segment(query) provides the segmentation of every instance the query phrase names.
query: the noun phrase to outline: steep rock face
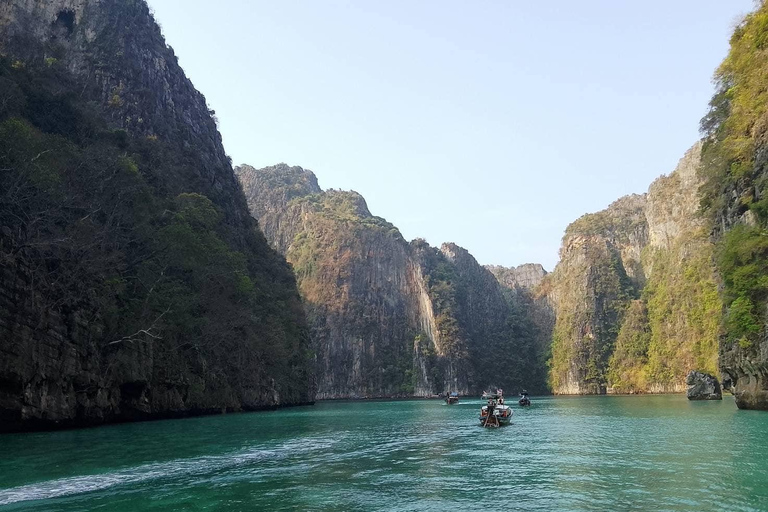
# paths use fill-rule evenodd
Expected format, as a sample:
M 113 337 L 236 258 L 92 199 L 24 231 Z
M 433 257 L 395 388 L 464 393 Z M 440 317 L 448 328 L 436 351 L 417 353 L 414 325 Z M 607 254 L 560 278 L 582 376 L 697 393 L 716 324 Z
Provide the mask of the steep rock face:
M 698 142 L 688 150 L 670 175 L 660 177 L 651 184 L 648 191 L 645 212 L 648 224 L 648 243 L 653 248 L 670 249 L 681 239 L 685 238 L 690 233 L 700 231 L 705 227 L 705 219 L 699 214 L 700 204 L 700 196 L 699 191 L 702 181 L 698 175 L 701 159 L 702 143 Z
M 645 280 L 640 255 L 647 241 L 648 228 L 644 213 L 646 195 L 631 195 L 618 200 L 601 212 L 583 216 L 569 226 L 563 239 L 559 263 L 551 275 L 549 296 L 556 313 L 556 321 L 553 336 L 550 382 L 556 394 L 601 394 L 607 391 L 607 367 L 625 310 Z
M 582 237 L 598 237 L 608 243 L 619 255 L 626 274 L 630 277 L 636 286 L 642 287 L 645 280 L 645 273 L 642 267 L 641 256 L 642 251 L 648 242 L 648 223 L 645 215 L 645 211 L 647 198 L 646 194 L 632 194 L 618 199 L 603 211 L 582 216 L 567 227 L 564 242 L 571 236 Z
M 409 245 L 391 224 L 370 214 L 363 198 L 355 192 L 321 191 L 314 174 L 299 167 L 290 167 L 283 164 L 257 170 L 249 166 L 240 166 L 236 170 L 250 204 L 252 214 L 257 217 L 273 247 L 284 253 L 294 269 L 312 330 L 312 338 L 317 362 L 318 398 L 339 398 L 361 396 L 429 395 L 444 390 L 427 371 L 422 352 L 441 355 L 440 340 L 432 311 L 432 304 L 424 286 L 420 266 L 412 259 Z
M 292 274 L 282 258 L 269 248 L 250 216 L 205 100 L 185 76 L 142 0 L 16 0 L 0 4 L 0 93 L 5 99 L 0 114 L 4 174 L 0 205 L 0 430 L 67 427 L 106 422 L 258 408 L 312 400 L 312 381 L 308 366 L 306 326 Z
M 332 190 L 321 192 L 312 172 L 282 164 L 257 170 L 245 165 L 235 170 L 244 188 L 253 216 L 257 217 L 273 247 L 284 253 L 294 269 L 312 328 L 313 345 L 317 357 L 318 396 L 326 399 L 360 396 L 421 396 L 450 391 L 466 394 L 490 385 L 519 386 L 529 372 L 527 359 L 519 353 L 529 338 L 518 340 L 511 333 L 516 321 L 496 279 L 462 248 L 450 243 L 437 250 L 422 240 L 406 242 L 395 227 L 370 213 L 363 198 L 358 193 Z M 495 351 L 507 353 L 497 360 L 508 364 L 503 372 L 487 359 Z
M 655 180 L 645 195 L 622 198 L 600 213 L 584 216 L 568 227 L 561 251 L 561 260 L 551 277 L 549 295 L 557 312 L 557 323 L 554 336 L 551 380 L 556 393 L 649 392 L 685 392 L 685 377 L 690 370 L 715 371 L 719 303 L 712 259 L 713 251 L 699 209 L 701 180 L 698 175 L 702 145 L 698 142 L 683 157 L 674 172 Z
M 718 296 L 713 260 L 713 246 L 709 239 L 705 219 L 699 214 L 701 180 L 698 176 L 702 146 L 699 142 L 686 152 L 673 173 L 659 178 L 649 187 L 646 214 L 650 232 L 649 243 L 643 254 L 643 264 L 648 276 L 642 297 L 647 307 L 649 327 L 651 335 L 646 354 L 647 360 L 635 365 L 642 370 L 642 378 L 633 382 L 613 383 L 617 390 L 644 390 L 654 392 L 685 392 L 685 379 L 688 372 L 694 370 L 715 373 L 721 303 Z
M 509 339 L 508 322 L 513 321 L 510 317 L 511 312 L 497 280 L 487 269 L 483 267 L 464 249 L 452 243 L 444 243 L 439 250 L 454 267 L 457 281 L 456 316 L 464 333 L 464 346 L 471 368 L 470 376 L 473 389 L 485 389 L 507 385 L 499 380 L 510 367 L 521 369 L 524 365 L 520 364 L 521 352 L 525 347 L 514 347 L 515 353 L 504 353 L 514 348 Z M 521 388 L 526 383 L 523 379 L 513 382 L 506 381 L 514 388 Z M 519 359 L 510 364 L 513 357 Z
M 621 250 L 611 242 L 611 238 L 595 234 L 582 235 L 572 232 L 565 237 L 560 260 L 552 275 L 550 297 L 556 313 L 556 321 L 553 336 L 550 382 L 555 394 L 604 394 L 607 387 L 607 366 L 625 309 L 636 291 L 622 264 Z
M 225 211 L 243 223 L 248 219 L 243 214 L 245 205 L 222 144 L 220 135 L 202 94 L 197 91 L 182 70 L 173 51 L 166 43 L 144 0 L 15 0 L 0 6 L 0 48 L 2 52 L 31 62 L 45 58 L 58 60 L 78 78 L 78 82 L 85 92 L 100 103 L 112 126 L 126 129 L 132 134 L 157 137 L 188 150 L 197 163 L 197 176 L 183 176 L 182 184 L 193 180 L 196 188 L 205 188 L 214 202 L 228 205 Z
M 547 273 L 541 264 L 529 263 L 510 268 L 494 265 L 485 266 L 496 278 L 499 282 L 503 286 L 509 289 L 520 289 L 535 290 L 543 281 Z
M 723 376 L 723 387 L 732 391 L 739 408 L 768 410 L 768 295 L 765 290 L 768 276 L 768 132 L 765 79 L 768 61 L 764 42 L 768 36 L 768 4 L 760 1 L 755 12 L 748 15 L 735 29 L 730 41 L 730 52 L 715 73 L 718 89 L 710 103 L 710 110 L 701 123 L 706 136 L 700 174 L 704 179 L 702 202 L 716 242 L 715 259 L 721 285 L 723 334 L 720 340 L 719 366 Z
M 546 270 L 539 264 L 529 263 L 510 268 L 493 265 L 486 266 L 502 286 L 503 293 L 512 311 L 512 317 L 518 320 L 518 329 L 523 333 L 521 337 L 531 337 L 532 344 L 527 355 L 529 362 L 528 367 L 532 370 L 526 380 L 529 387 L 541 390 L 547 389 L 547 360 L 549 356 L 555 322 L 555 313 L 548 294 L 550 284 Z

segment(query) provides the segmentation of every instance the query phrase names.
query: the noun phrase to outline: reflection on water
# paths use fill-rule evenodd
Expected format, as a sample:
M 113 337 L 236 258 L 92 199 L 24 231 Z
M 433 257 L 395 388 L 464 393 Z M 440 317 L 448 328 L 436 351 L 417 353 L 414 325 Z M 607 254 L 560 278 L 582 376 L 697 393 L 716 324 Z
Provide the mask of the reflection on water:
M 738 411 L 729 398 L 721 402 L 689 402 L 682 396 L 535 398 L 532 408 L 516 408 L 512 426 L 500 429 L 481 429 L 476 422 L 481 400 L 466 399 L 449 407 L 441 401 L 333 402 L 280 411 L 133 424 L 65 432 L 0 436 L 0 509 L 5 510 L 73 511 L 100 510 L 472 510 L 502 501 L 509 510 L 768 510 L 768 413 Z

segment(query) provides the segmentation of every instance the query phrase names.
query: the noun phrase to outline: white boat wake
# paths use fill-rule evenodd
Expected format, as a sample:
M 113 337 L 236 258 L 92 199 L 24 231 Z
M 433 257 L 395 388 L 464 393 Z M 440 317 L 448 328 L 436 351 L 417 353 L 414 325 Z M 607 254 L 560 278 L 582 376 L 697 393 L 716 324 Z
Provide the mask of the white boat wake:
M 329 448 L 334 442 L 326 439 L 304 440 L 286 443 L 273 449 L 255 449 L 223 455 L 205 456 L 146 464 L 108 473 L 62 478 L 0 490 L 0 506 L 25 501 L 50 499 L 104 490 L 113 487 L 160 479 L 170 479 L 192 475 L 204 475 L 231 468 L 253 464 L 253 462 L 279 460 L 296 454 L 298 450 L 311 450 Z

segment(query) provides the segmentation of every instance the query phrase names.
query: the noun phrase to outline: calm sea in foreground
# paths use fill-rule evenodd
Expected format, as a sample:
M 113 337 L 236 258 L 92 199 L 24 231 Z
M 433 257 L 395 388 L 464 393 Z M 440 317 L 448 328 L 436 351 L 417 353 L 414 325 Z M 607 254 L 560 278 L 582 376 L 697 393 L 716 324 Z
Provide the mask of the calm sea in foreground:
M 683 396 L 639 396 L 631 397 L 534 398 L 531 409 L 516 408 L 512 425 L 497 430 L 478 427 L 479 399 L 467 399 L 450 407 L 438 401 L 332 402 L 286 410 L 120 425 L 73 431 L 0 436 L 0 510 L 46 511 L 359 510 L 488 510 L 608 510 L 741 511 L 768 510 L 768 413 L 737 410 L 730 396 L 721 402 L 688 402 Z

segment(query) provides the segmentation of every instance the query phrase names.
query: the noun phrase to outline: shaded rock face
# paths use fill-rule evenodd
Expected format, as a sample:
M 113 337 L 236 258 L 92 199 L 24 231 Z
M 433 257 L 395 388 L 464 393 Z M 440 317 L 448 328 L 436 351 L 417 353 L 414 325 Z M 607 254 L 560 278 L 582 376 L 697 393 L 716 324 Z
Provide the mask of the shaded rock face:
M 471 380 L 473 391 L 495 387 L 521 389 L 527 386 L 541 389 L 541 383 L 535 381 L 537 364 L 533 332 L 521 332 L 523 328 L 529 329 L 530 320 L 523 311 L 514 312 L 505 297 L 504 290 L 491 272 L 479 264 L 469 252 L 453 243 L 444 243 L 439 250 L 455 268 L 457 283 L 457 309 L 452 315 L 457 319 L 463 333 Z M 502 377 L 511 372 L 517 373 L 513 379 Z M 449 336 L 444 332 L 444 338 Z
M 247 222 L 245 205 L 222 144 L 220 135 L 202 94 L 196 90 L 181 68 L 173 51 L 166 43 L 144 0 L 15 0 L 0 5 L 0 48 L 4 53 L 28 60 L 54 58 L 62 61 L 78 79 L 85 92 L 100 102 L 112 126 L 125 129 L 133 134 L 169 139 L 187 148 L 192 148 L 200 164 L 197 176 L 186 176 L 183 181 L 200 180 L 195 185 L 207 190 L 214 202 L 227 205 L 226 211 L 238 222 Z
M 547 295 L 556 313 L 550 379 L 555 393 L 572 394 L 616 392 L 620 393 L 683 392 L 686 374 L 693 368 L 714 372 L 716 365 L 719 299 L 712 261 L 713 248 L 699 213 L 699 189 L 701 181 L 697 174 L 702 146 L 698 143 L 684 155 L 673 174 L 656 179 L 647 194 L 627 196 L 613 203 L 604 211 L 583 216 L 566 229 L 558 265 L 547 278 Z M 629 307 L 635 308 L 630 316 L 625 315 Z
M 105 324 L 103 307 L 93 296 L 99 282 L 74 283 L 66 292 L 77 300 L 64 299 L 41 292 L 39 272 L 24 252 L 4 252 L 14 247 L 10 231 L 3 229 L 0 233 L 0 431 L 92 425 L 99 423 L 261 408 L 293 403 L 303 403 L 313 400 L 312 379 L 306 359 L 306 324 L 293 277 L 283 258 L 269 248 L 251 216 L 204 98 L 184 75 L 171 48 L 167 46 L 144 0 L 16 0 L 0 4 L 0 53 L 28 67 L 61 66 L 71 83 L 59 83 L 59 95 L 91 104 L 109 128 L 125 130 L 128 137 L 157 140 L 185 159 L 184 172 L 169 168 L 161 183 L 152 183 L 159 196 L 193 192 L 210 198 L 228 228 L 222 236 L 228 249 L 240 252 L 261 293 L 275 302 L 260 311 L 262 327 L 268 325 L 274 349 L 293 353 L 289 378 L 267 368 L 256 352 L 249 352 L 249 344 L 265 337 L 266 329 L 249 324 L 255 332 L 223 341 L 228 351 L 211 350 L 207 355 L 177 348 L 170 340 L 111 343 L 115 338 L 104 338 L 112 327 Z
M 261 169 L 244 165 L 235 169 L 251 208 L 273 247 L 284 253 L 294 269 L 312 328 L 312 340 L 317 361 L 318 398 L 342 398 L 360 396 L 422 396 L 452 391 L 463 393 L 478 392 L 487 386 L 507 384 L 516 388 L 530 371 L 525 360 L 517 352 L 528 341 L 515 339 L 510 330 L 516 319 L 496 279 L 465 250 L 451 243 L 436 249 L 419 239 L 408 244 L 394 226 L 370 213 L 363 198 L 355 192 L 319 189 L 315 175 L 304 169 L 282 164 Z M 490 352 L 499 348 L 510 354 L 503 372 L 497 363 L 489 361 Z
M 686 376 L 687 392 L 687 398 L 690 400 L 722 400 L 722 396 L 720 384 L 714 376 L 704 373 L 696 371 L 692 371 Z
M 510 268 L 493 265 L 486 266 L 502 286 L 505 297 L 513 312 L 513 317 L 521 319 L 521 326 L 533 340 L 528 355 L 532 361 L 530 365 L 534 369 L 533 374 L 528 377 L 528 382 L 534 383 L 541 389 L 545 389 L 547 358 L 550 352 L 555 321 L 555 314 L 553 306 L 548 295 L 550 284 L 548 279 L 549 275 L 541 264 L 529 263 Z

